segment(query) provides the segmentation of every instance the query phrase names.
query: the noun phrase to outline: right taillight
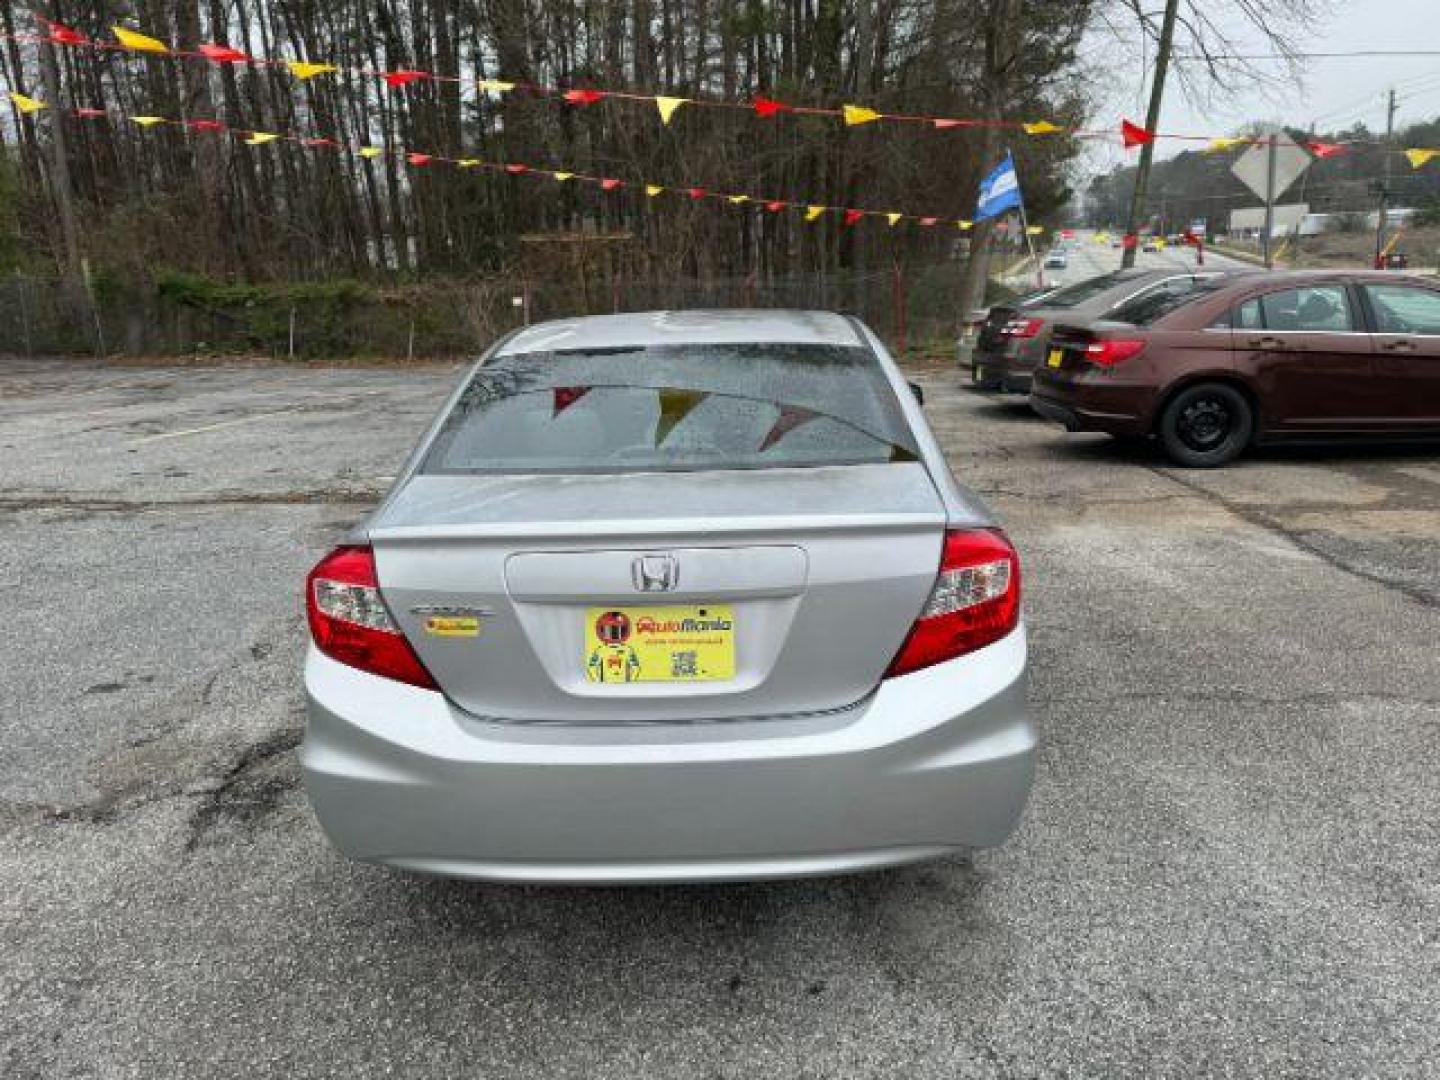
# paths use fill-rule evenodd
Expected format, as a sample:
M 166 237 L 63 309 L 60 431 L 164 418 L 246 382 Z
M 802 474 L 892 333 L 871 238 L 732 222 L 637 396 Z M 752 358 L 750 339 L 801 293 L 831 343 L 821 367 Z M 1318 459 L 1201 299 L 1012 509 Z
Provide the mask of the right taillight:
M 343 546 L 332 551 L 308 574 L 306 590 L 306 608 L 313 639 L 319 651 L 343 663 L 370 673 L 434 691 L 439 688 L 392 619 L 380 593 L 372 549 L 362 546 Z
M 1101 339 L 1085 345 L 1084 356 L 1088 362 L 1103 367 L 1112 367 L 1136 356 L 1145 348 L 1146 342 L 1141 339 Z
M 1021 603 L 1020 567 L 1017 552 L 999 529 L 947 530 L 939 570 L 928 601 L 888 670 L 887 677 L 903 675 L 964 655 L 994 642 L 1012 632 L 1019 622 Z

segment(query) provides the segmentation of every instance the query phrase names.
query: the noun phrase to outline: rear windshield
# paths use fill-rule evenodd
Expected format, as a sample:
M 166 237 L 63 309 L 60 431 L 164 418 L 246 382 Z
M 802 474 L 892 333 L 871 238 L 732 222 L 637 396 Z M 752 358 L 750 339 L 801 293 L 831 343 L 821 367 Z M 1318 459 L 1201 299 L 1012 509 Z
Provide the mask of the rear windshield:
M 1151 324 L 1160 318 L 1219 289 L 1226 283 L 1217 279 L 1195 279 L 1182 276 L 1166 281 L 1164 285 L 1135 297 L 1117 306 L 1105 314 L 1105 320 L 1122 322 L 1143 326 Z
M 1068 308 L 1076 306 L 1089 300 L 1103 292 L 1124 282 L 1141 276 L 1145 272 L 1133 270 L 1119 270 L 1093 277 L 1060 289 L 1049 295 L 1044 304 L 1045 307 Z
M 445 420 L 421 468 L 425 473 L 602 472 L 821 466 L 916 460 L 918 450 L 888 381 L 873 354 L 865 348 L 806 344 L 711 345 L 562 350 L 499 356 L 478 370 Z

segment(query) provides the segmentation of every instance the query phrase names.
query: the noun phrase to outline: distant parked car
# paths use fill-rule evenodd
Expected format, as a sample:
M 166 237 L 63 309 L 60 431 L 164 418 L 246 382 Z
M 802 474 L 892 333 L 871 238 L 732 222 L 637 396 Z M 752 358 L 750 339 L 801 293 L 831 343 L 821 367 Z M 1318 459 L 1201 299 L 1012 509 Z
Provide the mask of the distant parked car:
M 1113 271 L 1009 305 L 997 305 L 991 309 L 972 354 L 972 382 L 980 388 L 1018 393 L 1028 393 L 1033 371 L 1044 356 L 1055 321 L 1079 323 L 1098 318 L 1120 303 L 1159 292 L 1170 294 L 1186 292 L 1217 275 L 1135 268 Z
M 1141 297 L 1087 326 L 1058 326 L 1032 386 L 1033 409 L 1075 431 L 1101 431 L 1124 437 L 1157 437 L 1171 459 L 1187 467 L 1227 464 L 1254 442 L 1345 437 L 1440 437 L 1440 287 L 1425 280 L 1376 271 L 1352 272 L 1297 271 L 1233 276 L 1206 281 L 1188 295 Z
M 1044 268 L 1066 268 L 1068 265 L 1068 253 L 1062 248 L 1057 247 L 1049 251 L 1046 256 L 1044 262 Z
M 1151 237 L 1145 239 L 1142 243 L 1142 251 L 1149 253 L 1158 253 L 1161 249 L 1161 243 L 1155 238 Z

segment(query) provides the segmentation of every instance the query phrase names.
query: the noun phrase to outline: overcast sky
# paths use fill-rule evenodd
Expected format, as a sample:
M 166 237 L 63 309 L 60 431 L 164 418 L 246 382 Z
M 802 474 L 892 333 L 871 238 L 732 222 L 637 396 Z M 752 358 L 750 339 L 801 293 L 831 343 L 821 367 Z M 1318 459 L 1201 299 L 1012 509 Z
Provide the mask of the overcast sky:
M 1268 90 L 1248 90 L 1229 98 L 1207 103 L 1187 101 L 1170 79 L 1159 128 L 1180 133 L 1223 134 L 1251 120 L 1278 120 L 1304 128 L 1315 122 L 1319 131 L 1338 130 L 1361 120 L 1376 132 L 1384 129 L 1386 92 L 1393 84 L 1400 99 L 1396 126 L 1440 116 L 1440 55 L 1426 58 L 1317 58 L 1306 61 L 1305 73 L 1299 84 L 1289 80 Z M 1330 17 L 1314 25 L 1296 44 L 1303 51 L 1328 52 L 1397 49 L 1440 49 L 1440 0 L 1332 0 Z M 1117 87 L 1096 110 L 1096 121 L 1099 126 L 1123 116 L 1143 123 L 1148 100 L 1149 55 L 1142 61 L 1138 37 L 1127 47 L 1118 46 L 1111 34 L 1091 34 L 1084 53 L 1097 74 Z M 1089 163 L 1101 170 L 1136 156 L 1108 146 L 1091 152 Z M 1164 157 L 1186 148 L 1185 143 L 1157 143 L 1158 153 Z M 1228 0 L 1213 0 L 1208 8 L 1223 22 Z M 1257 33 L 1246 36 L 1257 52 L 1266 50 Z M 1271 62 L 1270 69 L 1277 74 L 1286 70 L 1280 62 Z

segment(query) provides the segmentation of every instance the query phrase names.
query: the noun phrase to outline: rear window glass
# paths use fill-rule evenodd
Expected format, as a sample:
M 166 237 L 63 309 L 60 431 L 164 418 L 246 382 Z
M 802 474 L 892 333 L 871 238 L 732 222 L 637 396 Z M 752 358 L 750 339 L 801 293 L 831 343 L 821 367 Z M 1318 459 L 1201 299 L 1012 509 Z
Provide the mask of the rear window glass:
M 1149 325 L 1164 316 L 1220 288 L 1222 283 L 1214 280 L 1198 280 L 1188 277 L 1179 277 L 1170 280 L 1119 305 L 1105 314 L 1106 319 L 1140 326 Z
M 1135 270 L 1118 270 L 1091 278 L 1060 289 L 1051 294 L 1045 302 L 1044 306 L 1062 308 L 1074 307 L 1095 297 L 1107 290 L 1125 282 L 1142 276 L 1144 272 Z
M 873 355 L 865 348 L 806 344 L 720 345 L 711 344 L 534 352 L 497 357 L 478 370 L 446 419 L 421 469 L 428 473 L 559 472 L 568 473 L 821 466 L 916 460 L 918 450 L 888 380 Z

